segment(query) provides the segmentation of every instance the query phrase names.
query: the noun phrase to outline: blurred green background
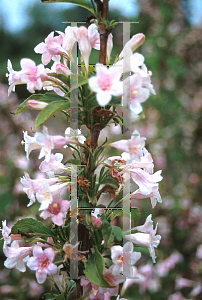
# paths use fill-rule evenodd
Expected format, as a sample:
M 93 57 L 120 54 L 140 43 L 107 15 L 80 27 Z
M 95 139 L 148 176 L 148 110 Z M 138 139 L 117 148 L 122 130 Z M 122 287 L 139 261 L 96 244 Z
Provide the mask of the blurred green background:
M 136 127 L 142 136 L 147 137 L 146 146 L 153 156 L 156 170 L 162 169 L 164 179 L 160 184 L 160 191 L 163 202 L 159 204 L 152 210 L 149 199 L 141 200 L 136 203 L 142 213 L 140 223 L 144 223 L 145 218 L 152 212 L 155 225 L 158 221 L 158 234 L 162 235 L 161 243 L 156 251 L 157 257 L 157 263 L 153 267 L 147 251 L 137 266 L 139 270 L 147 263 L 152 273 L 142 271 L 146 279 L 144 285 L 138 284 L 132 285 L 125 294 L 125 298 L 130 299 L 163 300 L 202 299 L 200 288 L 202 283 L 202 255 L 196 254 L 199 246 L 202 242 L 202 183 L 201 178 L 202 168 L 202 24 L 200 17 L 200 1 L 174 0 L 143 0 L 136 3 L 124 1 L 125 6 L 130 7 L 126 11 L 122 9 L 125 15 L 116 9 L 111 9 L 109 18 L 118 21 L 138 21 L 139 23 L 131 24 L 131 36 L 142 31 L 146 36 L 145 44 L 137 50 L 145 56 L 145 63 L 152 72 L 152 82 L 156 91 L 156 96 L 152 96 L 143 104 L 145 119 L 139 119 L 136 123 Z M 17 107 L 29 94 L 24 85 L 17 86 L 16 91 L 8 99 L 7 94 L 6 62 L 8 58 L 12 61 L 14 71 L 20 69 L 19 63 L 21 58 L 25 57 L 33 59 L 37 64 L 41 63 L 41 56 L 36 54 L 33 49 L 38 43 L 42 42 L 51 31 L 58 30 L 63 31 L 67 25 L 61 22 L 80 21 L 84 22 L 90 14 L 82 8 L 78 8 L 64 4 L 57 8 L 57 4 L 43 4 L 39 1 L 30 1 L 23 16 L 19 7 L 19 18 L 25 18 L 26 22 L 18 25 L 18 29 L 14 30 L 15 21 L 10 22 L 7 13 L 9 6 L 2 3 L 0 34 L 0 143 L 0 220 L 6 219 L 10 226 L 18 216 L 28 216 L 37 214 L 37 210 L 33 207 L 27 209 L 27 198 L 22 189 L 19 178 L 23 176 L 23 171 L 27 171 L 34 178 L 40 176 L 37 172 L 39 164 L 36 154 L 34 152 L 28 164 L 25 158 L 24 148 L 21 144 L 23 130 L 33 129 L 35 112 L 27 112 L 18 116 L 11 114 Z M 1 245 L 0 250 L 1 263 L 0 268 L 0 294 L 2 300 L 17 299 L 38 299 L 49 285 L 41 287 L 35 283 L 34 274 L 28 271 L 26 275 L 15 270 L 4 269 L 3 263 L 5 259 Z M 122 48 L 122 26 L 118 24 L 114 31 L 114 48 L 112 54 L 113 58 Z M 65 119 L 59 122 L 60 118 L 56 115 L 52 129 L 54 134 L 62 134 L 60 128 L 66 129 Z M 168 265 L 165 260 L 177 251 L 180 256 L 179 262 Z M 178 280 L 182 277 L 191 280 L 190 286 L 180 285 Z M 160 274 L 160 267 L 162 262 L 165 275 Z M 18 5 L 23 5 L 27 1 L 23 0 Z M 198 292 L 192 292 L 198 286 Z

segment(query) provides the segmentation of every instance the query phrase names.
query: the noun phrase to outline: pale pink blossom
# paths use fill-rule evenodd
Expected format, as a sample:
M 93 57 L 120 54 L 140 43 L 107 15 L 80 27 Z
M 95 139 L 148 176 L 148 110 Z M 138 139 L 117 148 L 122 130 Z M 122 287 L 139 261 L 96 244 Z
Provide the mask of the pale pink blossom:
M 53 202 L 54 197 L 60 194 L 69 184 L 69 182 L 62 183 L 49 186 L 47 182 L 44 181 L 41 185 L 41 186 L 37 193 L 36 194 L 36 198 L 39 203 L 41 203 L 41 205 L 39 209 L 39 211 L 48 209 L 49 205 Z
M 65 132 L 65 136 L 69 141 L 68 143 L 74 144 L 78 142 L 83 144 L 86 139 L 84 135 L 82 133 L 81 135 L 81 130 L 78 129 L 74 130 L 72 128 L 68 127 L 69 128 L 66 128 Z
M 100 217 L 96 218 L 95 217 L 91 217 L 92 220 L 93 218 L 92 222 L 93 220 L 93 226 L 98 227 L 100 227 L 102 223 L 102 219 Z
M 50 185 L 54 184 L 58 182 L 58 178 L 54 178 L 44 179 L 45 178 L 39 179 L 34 179 L 36 180 L 31 179 L 28 173 L 26 172 L 24 172 L 25 177 L 24 175 L 20 180 L 21 184 L 24 186 L 23 190 L 27 195 L 30 200 L 29 204 L 27 205 L 28 207 L 34 203 L 35 201 L 36 203 L 36 193 L 39 192 L 41 184 L 44 182 L 45 182 Z
M 135 169 L 130 169 L 130 172 L 132 180 L 139 186 L 139 190 L 141 194 L 146 195 L 148 195 L 152 193 L 154 187 L 156 186 L 157 182 L 161 181 L 163 177 L 159 174 L 161 174 L 161 170 L 158 171 L 153 174 L 149 174 L 143 170 L 138 168 L 133 168 Z
M 11 238 L 10 236 L 11 230 L 10 228 L 6 226 L 6 220 L 2 221 L 2 230 L 1 228 L 2 234 L 4 241 L 7 245 L 11 243 Z
M 27 104 L 28 108 L 35 110 L 43 110 L 48 104 L 48 103 L 40 101 L 36 101 L 36 100 L 31 99 L 29 100 L 28 100 L 26 104 Z
M 7 67 L 7 68 L 9 72 L 10 73 L 5 75 L 8 77 L 8 82 L 10 86 L 9 90 L 8 91 L 8 96 L 10 95 L 11 91 L 15 92 L 15 85 L 22 84 L 24 84 L 21 81 L 21 71 L 15 71 L 13 70 L 11 61 L 8 58 Z
M 113 275 L 117 275 L 121 273 L 124 273 L 122 274 L 127 277 L 131 277 L 133 276 L 132 272 L 133 273 L 132 265 L 133 265 L 140 259 L 141 255 L 141 253 L 139 252 L 133 252 L 133 243 L 131 242 L 127 242 L 123 247 L 119 246 L 115 246 L 111 247 L 111 257 L 114 264 L 113 267 L 112 271 Z
M 145 39 L 145 38 L 144 34 L 140 33 L 135 35 L 125 44 L 125 45 L 121 53 L 120 52 L 119 58 L 124 57 L 127 52 L 127 48 L 130 48 L 133 53 L 138 47 L 144 43 Z
M 108 104 L 113 96 L 121 96 L 123 92 L 122 85 L 122 81 L 121 83 L 120 79 L 122 72 L 121 68 L 117 68 L 113 66 L 112 66 L 108 68 L 104 65 L 97 63 L 95 67 L 96 72 L 96 76 L 91 77 L 89 80 L 89 86 L 96 94 L 96 98 L 100 106 L 104 106 Z
M 108 36 L 107 42 L 107 46 L 106 61 L 108 65 L 110 62 L 110 57 L 113 46 L 113 35 L 110 33 Z
M 61 163 L 61 162 L 63 158 L 63 154 L 59 153 L 55 153 L 57 154 L 51 154 L 50 157 L 50 161 L 48 162 L 47 163 L 45 159 L 40 165 L 39 168 L 42 172 L 50 173 L 48 172 L 59 173 L 66 171 L 67 171 L 68 167 Z
M 83 299 L 92 289 L 97 290 L 98 290 L 99 286 L 91 282 L 89 282 L 87 278 L 85 277 L 87 276 L 82 275 L 80 281 L 80 283 L 83 288 Z
M 183 295 L 179 292 L 177 292 L 173 294 L 168 297 L 168 300 L 188 300 L 188 299 L 183 297 Z
M 63 41 L 63 39 L 61 35 L 54 37 L 54 32 L 51 32 L 47 37 L 45 40 L 45 43 L 43 42 L 37 45 L 34 49 L 35 52 L 38 53 L 42 54 L 42 62 L 45 66 L 46 65 L 52 60 L 56 61 L 60 60 L 60 55 L 67 55 L 66 51 L 64 49 L 61 45 Z
M 123 82 L 123 86 L 124 84 L 127 88 L 123 90 L 125 91 L 123 99 L 123 104 L 126 108 L 127 107 L 129 106 L 130 110 L 137 114 L 141 113 L 143 109 L 142 108 L 141 103 L 145 102 L 149 97 L 150 93 L 150 92 L 147 88 L 143 87 L 143 81 L 142 77 L 138 74 L 132 74 L 134 75 L 127 77 Z
M 143 156 L 143 149 L 145 145 L 145 142 L 146 138 L 140 136 L 139 132 L 136 129 L 132 134 L 131 138 L 127 140 L 121 140 L 108 144 L 113 147 L 114 147 L 120 151 L 128 152 L 130 154 L 131 158 L 131 160 L 135 160 L 140 161 L 142 156 Z
M 196 256 L 197 258 L 202 259 L 202 244 L 198 246 L 197 249 Z
M 107 282 L 112 286 L 116 286 L 113 288 L 109 288 L 99 287 L 99 292 L 102 294 L 107 292 L 107 291 L 109 292 L 111 296 L 117 296 L 119 288 L 119 283 L 121 283 L 125 281 L 125 276 L 120 274 L 121 275 L 113 275 L 112 270 L 113 270 L 113 266 L 110 266 L 109 269 L 105 268 L 104 271 L 104 277 Z
M 83 58 L 86 69 L 88 70 L 89 64 L 89 60 L 90 54 L 92 49 L 90 41 L 88 37 L 88 29 L 86 27 L 82 26 L 78 29 L 77 33 L 78 43 L 81 54 Z
M 39 246 L 35 245 L 33 249 L 33 257 L 29 258 L 29 260 L 27 263 L 27 265 L 31 270 L 36 271 L 36 278 L 39 284 L 40 284 L 44 283 L 47 277 L 47 275 L 52 275 L 57 273 L 57 266 L 51 262 L 55 261 L 54 260 L 55 256 L 55 251 L 51 248 L 47 248 L 44 250 Z
M 69 141 L 65 137 L 57 135 L 53 136 L 48 135 L 48 131 L 47 127 L 43 126 L 43 131 L 42 133 L 40 132 L 35 133 L 36 142 L 41 146 L 41 150 L 38 158 L 40 159 L 45 156 L 46 163 L 50 161 L 51 150 L 53 149 L 56 149 L 64 147 Z
M 19 242 L 17 241 L 13 241 L 10 248 L 4 242 L 3 251 L 4 253 L 7 258 L 4 264 L 5 267 L 10 269 L 16 267 L 16 269 L 22 272 L 24 272 L 26 271 L 25 262 L 27 262 L 30 252 L 31 254 L 32 247 L 20 247 Z
M 137 283 L 144 282 L 146 278 L 140 273 L 139 273 L 137 268 L 133 266 L 132 267 L 132 277 L 134 278 L 126 278 L 126 279 L 123 285 L 122 290 L 122 294 L 126 289 L 127 291 L 127 288 L 135 283 Z
M 140 226 L 137 226 L 131 229 L 132 230 L 136 230 L 144 232 L 142 233 L 136 233 L 128 235 L 125 235 L 125 238 L 130 241 L 131 241 L 135 244 L 145 246 L 149 249 L 150 255 L 151 256 L 154 263 L 155 263 L 155 257 L 156 259 L 154 247 L 158 247 L 159 243 L 160 243 L 161 237 L 160 235 L 156 235 L 157 227 L 158 223 L 155 228 L 154 230 L 153 227 L 153 222 L 151 219 L 151 215 L 149 215 L 146 220 L 144 225 Z
M 175 280 L 175 288 L 176 290 L 180 290 L 187 287 L 192 287 L 194 282 L 191 280 L 184 278 L 179 275 L 178 274 Z
M 100 36 L 98 30 L 98 28 L 94 23 L 92 24 L 88 27 L 88 38 L 92 49 L 93 48 L 97 50 L 100 50 Z
M 74 26 L 75 27 L 69 26 L 67 26 L 64 33 L 58 31 L 58 32 L 62 37 L 63 39 L 62 44 L 62 48 L 66 50 L 69 55 L 74 45 L 77 40 L 77 35 L 78 27 Z
M 52 203 L 50 204 L 49 205 L 47 209 L 43 210 L 41 214 L 40 215 L 41 218 L 46 219 L 49 217 L 51 217 L 52 222 L 57 225 L 60 226 L 64 226 L 67 212 L 70 205 L 70 201 L 64 200 L 61 199 L 59 195 L 56 195 L 53 199 Z
M 132 193 L 131 195 L 131 199 L 142 199 L 149 198 L 150 196 L 152 208 L 154 208 L 156 206 L 157 202 L 162 203 L 162 200 L 160 194 L 158 190 L 158 184 L 157 184 L 153 186 L 152 189 L 151 193 L 147 195 L 143 195 L 140 191 L 139 189 Z M 131 201 L 131 205 L 132 203 L 134 201 Z
M 65 75 L 67 78 L 71 73 L 72 75 L 72 73 L 68 67 L 63 64 L 62 64 L 59 62 L 54 62 L 54 63 L 51 68 L 51 72 L 49 73 L 53 72 L 59 74 Z
M 24 141 L 20 142 L 25 145 L 25 149 L 26 155 L 27 160 L 29 160 L 29 154 L 30 154 L 32 150 L 39 149 L 41 148 L 40 144 L 37 143 L 36 138 L 28 135 L 27 131 L 23 131 L 24 137 Z

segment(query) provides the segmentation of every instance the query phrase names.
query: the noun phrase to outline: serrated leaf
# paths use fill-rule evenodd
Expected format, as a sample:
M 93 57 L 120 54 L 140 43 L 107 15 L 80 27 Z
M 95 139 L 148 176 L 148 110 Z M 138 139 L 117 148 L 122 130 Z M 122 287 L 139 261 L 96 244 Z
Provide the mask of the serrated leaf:
M 54 101 L 52 102 L 43 109 L 38 115 L 35 121 L 35 130 L 42 124 L 50 117 L 57 112 L 61 111 L 70 107 L 70 102 L 68 101 L 69 102 L 62 100 L 58 100 L 60 101 Z
M 65 161 L 65 164 L 72 164 L 77 165 L 81 165 L 81 161 L 78 159 L 67 159 L 69 160 Z
M 94 13 L 94 11 L 90 3 L 86 0 L 41 0 L 42 2 L 47 3 L 51 3 L 62 2 L 74 4 L 82 7 L 88 10 L 92 13 Z
M 53 232 L 43 224 L 43 223 L 32 218 L 26 218 L 19 220 L 15 223 L 11 229 L 11 234 L 22 234 L 20 235 L 25 236 L 28 238 L 32 238 L 37 235 L 37 236 L 48 237 L 54 236 Z
M 112 288 L 114 286 L 112 286 L 105 280 L 104 275 L 104 271 L 105 265 L 104 260 L 101 254 L 98 250 L 96 246 L 94 246 L 95 250 L 95 254 L 94 252 L 85 264 L 85 268 L 84 273 L 89 281 L 102 287 Z

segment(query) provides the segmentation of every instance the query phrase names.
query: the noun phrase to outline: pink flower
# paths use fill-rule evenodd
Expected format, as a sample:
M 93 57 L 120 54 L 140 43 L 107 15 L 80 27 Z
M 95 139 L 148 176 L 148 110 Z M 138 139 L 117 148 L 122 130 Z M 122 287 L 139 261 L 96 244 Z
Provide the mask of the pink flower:
M 60 194 L 69 184 L 69 182 L 62 183 L 60 184 L 56 184 L 49 186 L 47 182 L 44 181 L 41 185 L 40 189 L 39 190 L 36 194 L 37 201 L 41 203 L 41 205 L 39 209 L 39 211 L 48 209 L 49 205 L 53 202 L 54 197 Z
M 127 140 L 120 140 L 116 142 L 111 143 L 110 146 L 114 147 L 120 151 L 128 152 L 130 154 L 131 158 L 131 160 L 136 159 L 134 160 L 140 161 L 142 156 L 143 156 L 143 149 L 145 145 L 145 142 L 146 138 L 140 136 L 139 132 L 136 129 L 132 134 L 131 139 Z
M 11 91 L 15 92 L 15 85 L 20 84 L 22 84 L 21 79 L 21 71 L 15 71 L 13 70 L 11 61 L 8 58 L 7 67 L 7 68 L 9 72 L 10 73 L 5 75 L 8 77 L 8 80 L 10 87 L 8 91 L 8 96 L 10 95 Z
M 48 130 L 47 127 L 43 126 L 43 133 L 37 132 L 35 135 L 35 136 L 37 143 L 41 146 L 41 150 L 38 158 L 40 159 L 45 156 L 46 162 L 49 162 L 50 160 L 51 151 L 52 149 L 56 149 L 64 147 L 68 142 L 68 141 L 65 137 L 57 135 L 55 136 L 51 136 L 48 134 Z
M 52 154 L 50 156 L 50 161 L 48 162 L 47 163 L 45 159 L 40 165 L 39 168 L 42 172 L 50 173 L 48 172 L 58 173 L 62 172 L 67 171 L 68 167 L 61 163 L 61 162 L 63 158 L 63 154 L 59 153 L 54 154 L 56 155 Z
M 9 247 L 4 243 L 3 249 L 4 253 L 7 258 L 4 264 L 5 267 L 10 269 L 16 267 L 16 269 L 22 272 L 24 272 L 26 271 L 25 262 L 27 262 L 30 252 L 31 254 L 32 247 L 20 247 L 18 241 L 13 241 L 11 245 L 11 247 Z
M 23 190 L 27 195 L 30 200 L 29 204 L 27 205 L 28 207 L 33 204 L 36 200 L 35 194 L 38 192 L 39 192 L 41 184 L 44 182 L 45 182 L 50 185 L 58 182 L 58 178 L 40 179 L 38 179 L 32 180 L 27 172 L 24 172 L 25 176 L 24 177 L 20 179 L 20 181 L 24 187 Z
M 125 56 L 127 52 L 127 48 L 130 48 L 133 53 L 138 47 L 144 43 L 145 39 L 145 38 L 144 34 L 140 33 L 135 35 L 125 44 L 125 45 L 121 53 L 120 52 L 119 58 L 123 57 Z
M 89 64 L 89 60 L 90 54 L 92 49 L 90 41 L 88 37 L 88 29 L 86 27 L 82 26 L 78 28 L 77 35 L 79 48 L 85 64 L 86 69 L 88 70 Z
M 5 220 L 3 221 L 2 222 L 2 227 L 4 228 L 0 229 L 1 231 L 2 229 L 2 234 L 4 241 L 7 245 L 11 243 L 11 238 L 10 236 L 11 230 L 10 228 L 6 226 L 6 220 Z
M 117 275 L 121 273 L 127 277 L 132 277 L 133 275 L 132 276 L 133 271 L 131 267 L 133 265 L 140 259 L 141 255 L 141 253 L 139 252 L 133 252 L 133 246 L 132 242 L 127 242 L 123 247 L 119 246 L 113 246 L 111 249 L 111 257 L 114 264 L 113 267 L 112 271 L 113 275 Z
M 149 198 L 150 196 L 152 208 L 154 208 L 156 206 L 157 202 L 162 203 L 162 200 L 160 194 L 158 190 L 158 184 L 157 184 L 153 186 L 152 189 L 151 193 L 147 195 L 143 195 L 140 191 L 139 189 L 132 193 L 131 195 L 131 199 L 140 199 Z
M 56 195 L 53 199 L 52 203 L 51 203 L 47 209 L 43 210 L 43 211 L 40 215 L 41 218 L 46 219 L 50 216 L 53 223 L 59 226 L 64 226 L 66 216 L 68 209 L 70 205 L 70 201 L 64 200 L 61 199 L 59 195 Z
M 29 260 L 27 263 L 27 265 L 31 270 L 36 271 L 36 278 L 39 284 L 40 284 L 44 283 L 47 277 L 47 275 L 52 275 L 57 273 L 57 266 L 52 263 L 55 257 L 55 251 L 51 248 L 47 248 L 44 250 L 39 246 L 34 246 L 33 251 L 33 257 L 29 258 Z
M 50 62 L 51 59 L 55 61 L 61 60 L 60 59 L 60 55 L 64 55 L 67 54 L 63 47 L 61 45 L 63 41 L 62 36 L 58 36 L 54 37 L 54 32 L 51 32 L 47 37 L 45 40 L 45 43 L 43 42 L 37 45 L 34 49 L 35 52 L 38 53 L 42 54 L 42 62 L 45 66 L 46 65 Z
M 107 105 L 110 101 L 112 96 L 121 96 L 123 92 L 122 87 L 122 83 L 120 79 L 122 72 L 121 68 L 117 68 L 114 66 L 112 66 L 108 68 L 107 67 L 103 65 L 98 63 L 95 68 L 96 70 L 96 76 L 91 77 L 89 80 L 89 87 L 96 93 L 97 93 L 96 97 L 99 105 L 103 106 Z
M 156 172 L 153 174 L 149 174 L 141 169 L 137 168 L 133 168 L 135 169 L 130 169 L 131 176 L 133 181 L 139 186 L 139 190 L 141 194 L 146 195 L 150 195 L 157 184 L 157 182 L 161 181 L 163 177 L 159 174 L 161 174 L 161 170 Z
M 97 50 L 100 50 L 100 36 L 98 30 L 98 28 L 94 23 L 92 24 L 88 27 L 88 38 L 92 49 L 93 48 Z
M 67 26 L 65 30 L 65 33 L 61 32 L 57 32 L 61 35 L 63 39 L 62 44 L 62 48 L 66 50 L 69 55 L 70 53 L 71 52 L 74 45 L 77 39 L 77 35 L 78 27 L 74 26 L 75 27 Z
M 93 283 L 89 282 L 87 278 L 85 278 L 87 277 L 82 275 L 80 281 L 80 283 L 83 288 L 83 299 L 92 289 L 97 290 L 98 290 L 99 286 Z
M 43 110 L 48 104 L 48 103 L 40 101 L 38 101 L 30 99 L 30 100 L 27 101 L 27 105 L 30 109 L 37 110 Z
M 125 238 L 130 241 L 131 241 L 135 244 L 139 244 L 140 245 L 145 246 L 149 249 L 150 255 L 151 256 L 154 263 L 155 263 L 155 252 L 154 247 L 156 247 L 159 245 L 161 238 L 161 236 L 160 235 L 156 235 L 157 227 L 158 223 L 155 228 L 154 230 L 153 227 L 153 222 L 151 219 L 151 215 L 149 215 L 146 220 L 144 225 L 135 227 L 130 230 L 136 230 L 144 232 L 142 233 L 136 233 L 128 235 L 125 235 Z
M 94 217 L 90 217 L 93 218 L 93 226 L 97 227 L 101 227 L 100 226 L 102 223 L 102 221 L 100 217 L 96 218 Z
M 149 90 L 147 88 L 143 87 L 143 81 L 142 77 L 138 74 L 132 74 L 134 75 L 128 77 L 123 81 L 123 85 L 127 86 L 127 90 L 126 88 L 125 91 L 123 99 L 123 103 L 126 108 L 129 104 L 130 110 L 131 110 L 136 114 L 138 114 L 142 112 L 142 107 L 140 103 L 145 102 L 148 98 L 150 94 Z
M 30 154 L 32 150 L 39 149 L 41 148 L 40 144 L 38 144 L 35 137 L 32 137 L 28 135 L 27 131 L 23 131 L 24 137 L 24 141 L 20 142 L 25 145 L 26 158 L 29 160 L 29 154 Z
M 116 286 L 113 288 L 107 288 L 99 287 L 99 292 L 102 294 L 108 292 L 109 292 L 111 296 L 117 296 L 119 288 L 119 283 L 121 283 L 125 281 L 125 276 L 121 275 L 114 275 L 112 272 L 113 268 L 113 264 L 109 269 L 105 268 L 104 271 L 104 277 L 107 282 L 112 286 Z

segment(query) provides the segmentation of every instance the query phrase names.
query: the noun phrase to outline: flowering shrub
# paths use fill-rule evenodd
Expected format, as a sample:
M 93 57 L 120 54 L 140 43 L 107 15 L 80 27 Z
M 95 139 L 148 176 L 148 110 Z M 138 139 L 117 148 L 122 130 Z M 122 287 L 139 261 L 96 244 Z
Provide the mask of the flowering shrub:
M 42 54 L 42 64 L 36 66 L 34 61 L 24 58 L 20 61 L 21 71 L 14 71 L 9 59 L 8 64 L 9 95 L 18 84 L 26 84 L 29 92 L 33 94 L 21 104 L 15 112 L 16 115 L 22 113 L 28 108 L 40 110 L 35 121 L 35 131 L 55 113 L 64 114 L 69 125 L 63 135 L 50 135 L 47 127 L 43 126 L 42 132 L 38 131 L 32 137 L 24 130 L 24 142 L 27 160 L 34 150 L 39 152 L 38 160 L 44 158 L 39 167 L 40 171 L 46 174 L 47 178 L 31 179 L 26 171 L 21 181 L 23 188 L 29 199 L 28 207 L 39 203 L 40 218 L 52 220 L 52 226 L 46 226 L 35 218 L 21 218 L 10 229 L 3 220 L 2 234 L 4 239 L 3 251 L 7 258 L 4 264 L 7 268 L 15 268 L 24 273 L 27 267 L 36 272 L 36 279 L 40 285 L 45 282 L 47 276 L 54 282 L 59 294 L 46 294 L 44 299 L 69 299 L 74 291 L 74 299 L 107 299 L 114 295 L 119 300 L 122 284 L 130 280 L 142 280 L 141 275 L 134 266 L 141 256 L 141 252 L 135 250 L 138 245 L 148 248 L 152 261 L 156 261 L 155 248 L 159 245 L 161 236 L 157 234 L 157 223 L 154 230 L 151 214 L 147 217 L 144 225 L 136 226 L 141 212 L 127 203 L 130 196 L 134 199 L 151 198 L 152 209 L 161 199 L 158 189 L 158 183 L 162 180 L 161 171 L 154 172 L 154 166 L 152 156 L 145 147 L 145 137 L 141 137 L 137 130 L 133 130 L 130 139 L 109 142 L 107 137 L 103 143 L 98 143 L 100 132 L 111 125 L 122 127 L 126 125 L 121 109 L 134 116 L 142 112 L 141 103 L 147 100 L 150 95 L 155 93 L 151 80 L 151 73 L 147 71 L 143 55 L 134 52 L 144 41 L 144 34 L 136 34 L 126 44 L 112 64 L 110 60 L 113 36 L 111 32 L 116 23 L 108 21 L 108 1 L 96 1 L 97 7 L 91 0 L 92 6 L 86 1 L 75 1 L 94 13 L 93 23 L 86 27 L 67 27 L 64 32 L 50 33 L 45 40 L 34 48 L 35 52 Z M 131 217 L 134 227 L 124 231 L 116 223 L 116 217 L 126 217 L 129 225 Z M 88 64 L 92 48 L 100 51 L 100 61 L 94 66 Z M 75 43 L 78 43 L 81 56 L 81 66 L 77 68 L 74 52 Z M 53 150 L 62 148 L 71 153 L 73 158 L 64 160 L 62 153 L 52 153 Z M 110 157 L 106 151 L 111 147 L 116 148 L 120 155 Z M 130 181 L 130 175 L 136 187 L 128 190 L 127 186 Z M 53 60 L 51 69 L 44 67 Z M 49 92 L 43 93 L 34 93 L 42 89 Z M 63 200 L 65 192 L 69 200 Z M 55 277 L 56 273 L 59 277 L 59 284 Z M 118 207 L 123 204 L 124 211 Z M 81 133 L 84 127 L 87 133 Z M 127 242 L 122 243 L 123 237 Z M 26 246 L 21 246 L 22 241 Z

